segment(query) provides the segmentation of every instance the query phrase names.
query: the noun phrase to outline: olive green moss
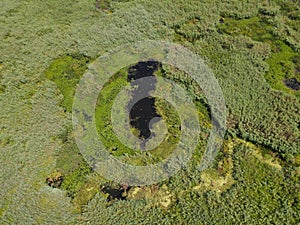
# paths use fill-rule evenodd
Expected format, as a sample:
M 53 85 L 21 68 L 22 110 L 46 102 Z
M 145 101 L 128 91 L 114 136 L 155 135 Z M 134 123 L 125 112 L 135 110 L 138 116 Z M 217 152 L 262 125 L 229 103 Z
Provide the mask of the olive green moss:
M 61 105 L 69 112 L 71 112 L 73 103 L 73 97 L 75 93 L 76 84 L 77 84 L 87 68 L 88 63 L 90 60 L 90 58 L 83 55 L 77 54 L 69 54 L 71 55 L 66 55 L 59 58 L 53 61 L 49 67 L 45 72 L 46 78 L 54 82 L 57 86 L 64 97 L 63 101 Z

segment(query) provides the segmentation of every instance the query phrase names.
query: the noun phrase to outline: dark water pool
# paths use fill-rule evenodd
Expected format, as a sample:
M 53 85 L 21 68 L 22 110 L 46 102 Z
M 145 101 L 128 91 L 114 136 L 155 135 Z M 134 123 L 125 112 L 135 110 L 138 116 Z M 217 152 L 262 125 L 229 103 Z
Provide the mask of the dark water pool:
M 285 85 L 289 88 L 297 91 L 300 90 L 300 82 L 295 78 L 291 78 L 289 79 L 285 79 L 284 81 Z
M 131 81 L 131 86 L 136 86 L 137 88 L 133 90 L 131 95 L 132 99 L 138 98 L 142 94 L 149 94 L 150 91 L 154 90 L 157 80 L 154 75 L 154 72 L 160 68 L 161 64 L 156 61 L 146 61 L 144 62 L 139 62 L 135 65 L 131 66 L 129 69 L 128 77 L 128 81 Z M 155 98 L 151 97 L 147 97 L 142 99 L 133 105 L 132 109 L 129 109 L 130 125 L 140 131 L 139 138 L 142 139 L 146 139 L 151 136 L 150 125 L 150 121 L 155 118 L 161 118 L 161 115 L 158 114 L 155 105 Z M 143 80 L 138 82 L 134 82 L 137 80 L 146 77 L 151 77 L 151 79 Z

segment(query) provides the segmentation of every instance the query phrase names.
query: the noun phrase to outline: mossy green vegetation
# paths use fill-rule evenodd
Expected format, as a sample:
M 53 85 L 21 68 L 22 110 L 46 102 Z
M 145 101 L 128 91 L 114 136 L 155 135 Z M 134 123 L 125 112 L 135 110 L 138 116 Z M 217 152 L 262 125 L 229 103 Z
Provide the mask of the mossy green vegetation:
M 272 20 L 261 15 L 261 17 L 258 16 L 246 19 L 224 18 L 223 23 L 218 26 L 219 32 L 235 36 L 240 35 L 244 35 L 249 37 L 256 41 L 262 42 L 270 45 L 271 49 L 271 54 L 266 61 L 269 66 L 268 72 L 265 74 L 265 78 L 271 87 L 277 90 L 284 91 L 290 94 L 294 94 L 299 97 L 299 91 L 292 90 L 285 85 L 284 80 L 290 78 L 296 78 L 298 81 L 300 78 L 297 69 L 300 66 L 292 59 L 296 59 L 300 56 L 298 52 L 296 52 L 288 45 L 277 36 L 275 35 L 274 30 L 275 25 Z
M 83 186 L 86 181 L 85 177 L 89 174 L 91 173 L 91 169 L 89 165 L 85 162 L 81 164 L 74 170 L 69 174 L 64 177 L 64 180 L 61 187 L 65 190 L 67 191 L 67 195 L 72 198 L 74 198 L 76 193 L 80 190 L 81 186 Z
M 121 143 L 116 136 L 113 130 L 111 122 L 111 110 L 115 99 L 120 90 L 126 86 L 127 82 L 127 73 L 126 69 L 123 69 L 110 78 L 109 83 L 105 84 L 100 93 L 97 102 L 95 113 L 95 118 L 100 139 L 110 152 L 117 156 L 117 155 L 121 155 L 126 153 L 129 154 L 134 153 L 128 148 Z
M 284 84 L 284 80 L 290 78 L 295 78 L 300 81 L 300 77 L 297 71 L 297 66 L 294 59 L 300 56 L 299 53 L 295 53 L 288 45 L 281 41 L 274 41 L 272 47 L 272 56 L 266 61 L 269 65 L 269 70 L 266 74 L 265 77 L 270 86 L 275 89 L 284 91 L 291 94 L 295 94 L 299 96 L 299 91 L 296 91 L 289 88 Z
M 88 176 L 92 174 L 92 170 L 78 150 L 70 127 L 66 126 L 58 136 L 58 139 L 62 141 L 63 145 L 57 152 L 56 168 L 54 173 L 61 173 L 62 181 L 59 188 L 66 191 L 66 195 L 72 199 L 78 209 L 80 209 L 82 205 L 86 204 L 98 191 L 97 187 L 99 182 L 91 181 Z M 90 62 L 90 58 L 80 54 L 76 53 L 74 54 L 69 54 L 56 59 L 52 63 L 45 73 L 46 78 L 54 82 L 57 86 L 63 96 L 63 99 L 61 105 L 65 111 L 70 112 L 72 111 L 73 99 L 78 82 L 86 70 L 89 62 Z M 85 186 L 90 186 L 93 185 L 93 188 L 88 188 Z
M 76 85 L 86 70 L 90 58 L 83 55 L 77 54 L 69 54 L 56 59 L 51 64 L 45 73 L 46 78 L 54 82 L 57 86 L 61 92 L 64 97 L 62 105 L 68 112 L 72 112 L 73 98 L 75 91 Z
M 83 157 L 80 152 L 75 142 L 71 129 L 66 126 L 62 133 L 57 137 L 63 144 L 61 148 L 57 150 L 57 157 L 55 165 L 55 169 L 52 173 L 48 175 L 47 181 L 48 185 L 54 188 L 59 188 L 65 191 L 66 196 L 70 197 L 76 208 L 76 209 L 80 211 L 82 206 L 88 203 L 94 196 L 99 190 L 98 187 L 101 180 L 98 176 L 97 182 L 94 178 L 95 176 L 92 170 Z M 60 177 L 58 184 L 53 177 Z M 54 181 L 53 184 L 49 183 L 49 178 Z
M 273 34 L 272 35 L 273 25 L 265 18 L 261 18 L 257 16 L 251 18 L 243 19 L 227 18 L 223 18 L 222 22 L 218 27 L 219 32 L 224 33 L 235 36 L 240 35 L 244 35 L 252 38 L 253 40 L 258 41 L 269 41 L 271 44 L 275 38 Z

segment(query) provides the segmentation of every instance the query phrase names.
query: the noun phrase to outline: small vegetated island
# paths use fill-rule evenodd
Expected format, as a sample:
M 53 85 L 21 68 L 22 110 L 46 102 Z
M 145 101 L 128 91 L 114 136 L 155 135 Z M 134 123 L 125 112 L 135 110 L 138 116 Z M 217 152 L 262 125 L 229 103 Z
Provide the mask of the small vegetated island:
M 3 0 L 0 4 L 1 43 L 0 74 L 0 143 L 1 157 L 0 224 L 255 224 L 300 224 L 300 15 L 300 4 L 297 0 L 200 1 L 196 0 L 180 1 L 109 0 L 57 1 L 15 1 Z M 129 85 L 132 102 L 141 92 L 150 93 L 156 88 L 158 78 L 165 78 L 177 83 L 187 92 L 196 107 L 201 129 L 197 146 L 189 163 L 175 175 L 156 184 L 145 186 L 132 186 L 114 183 L 97 174 L 81 154 L 75 142 L 72 126 L 72 108 L 74 95 L 79 82 L 88 67 L 96 58 L 125 43 L 130 43 L 144 39 L 163 40 L 177 43 L 201 56 L 214 74 L 223 92 L 227 108 L 227 130 L 222 147 L 210 168 L 200 172 L 197 168 L 205 150 L 212 124 L 210 110 L 206 97 L 195 81 L 179 69 L 150 59 L 129 65 L 115 73 L 103 87 L 99 95 L 95 109 L 95 120 L 99 138 L 110 154 L 127 164 L 145 166 L 163 161 L 173 152 L 179 142 L 181 134 L 180 119 L 176 108 L 166 100 L 156 97 L 143 98 L 126 110 L 130 123 L 130 132 L 140 139 L 140 150 L 134 150 L 123 144 L 115 133 L 111 122 L 111 110 L 120 91 Z M 167 132 L 161 143 L 150 151 L 144 151 L 145 147 L 160 133 L 159 123 L 165 122 Z M 135 83 L 141 78 L 151 78 L 146 86 Z

